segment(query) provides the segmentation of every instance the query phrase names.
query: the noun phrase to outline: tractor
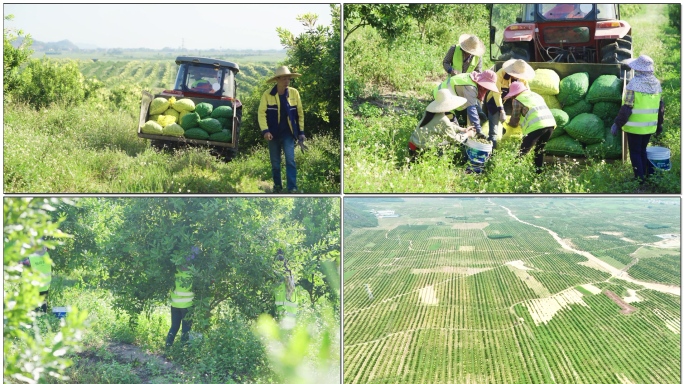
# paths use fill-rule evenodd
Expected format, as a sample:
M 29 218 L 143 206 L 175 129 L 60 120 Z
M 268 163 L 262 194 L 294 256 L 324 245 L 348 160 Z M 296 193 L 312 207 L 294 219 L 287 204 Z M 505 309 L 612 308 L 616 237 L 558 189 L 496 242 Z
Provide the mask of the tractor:
M 631 28 L 628 22 L 620 19 L 619 4 L 495 4 L 492 8 L 490 23 L 490 40 L 492 57 L 499 61 L 505 61 L 509 59 L 522 59 L 529 62 L 582 63 L 617 64 L 632 57 L 632 43 Z
M 237 154 L 242 113 L 242 104 L 237 98 L 237 84 L 234 76 L 240 71 L 236 63 L 210 58 L 187 56 L 178 56 L 175 61 L 178 66 L 176 81 L 172 90 L 164 90 L 155 96 L 143 90 L 138 131 L 138 137 L 150 139 L 152 146 L 158 149 L 173 148 L 179 148 L 185 146 L 208 146 L 214 154 L 229 160 Z M 225 128 L 231 133 L 231 141 L 227 142 L 193 139 L 182 137 L 146 134 L 141 132 L 140 128 L 149 118 L 149 107 L 153 99 L 160 96 L 167 98 L 173 97 L 177 100 L 184 98 L 189 98 L 196 104 L 204 102 L 212 104 L 214 108 L 221 106 L 230 106 L 234 112 L 231 120 Z

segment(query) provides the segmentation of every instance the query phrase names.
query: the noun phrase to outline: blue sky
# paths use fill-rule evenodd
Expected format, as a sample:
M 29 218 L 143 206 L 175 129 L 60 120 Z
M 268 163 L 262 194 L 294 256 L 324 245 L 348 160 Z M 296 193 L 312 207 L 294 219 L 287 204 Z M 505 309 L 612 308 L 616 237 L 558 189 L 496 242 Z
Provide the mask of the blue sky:
M 102 48 L 143 48 L 160 49 L 166 47 L 178 48 L 182 44 L 189 49 L 253 49 L 257 50 L 282 49 L 276 33 L 276 27 L 283 27 L 297 35 L 305 29 L 295 18 L 298 14 L 315 13 L 319 16 L 317 25 L 332 25 L 329 4 L 161 4 L 3 4 L 4 15 L 13 14 L 15 19 L 4 23 L 4 27 L 21 29 L 35 40 L 46 42 L 68 40 L 78 45 L 83 44 L 92 45 Z

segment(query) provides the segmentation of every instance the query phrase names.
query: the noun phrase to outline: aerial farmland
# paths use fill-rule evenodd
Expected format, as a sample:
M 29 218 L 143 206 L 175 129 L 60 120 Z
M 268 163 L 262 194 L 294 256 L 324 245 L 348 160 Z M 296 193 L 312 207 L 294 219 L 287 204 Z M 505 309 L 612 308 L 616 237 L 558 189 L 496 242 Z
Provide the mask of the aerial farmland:
M 680 202 L 678 198 L 459 198 L 414 197 L 408 198 L 345 198 L 343 327 L 344 383 L 680 383 L 680 345 Z

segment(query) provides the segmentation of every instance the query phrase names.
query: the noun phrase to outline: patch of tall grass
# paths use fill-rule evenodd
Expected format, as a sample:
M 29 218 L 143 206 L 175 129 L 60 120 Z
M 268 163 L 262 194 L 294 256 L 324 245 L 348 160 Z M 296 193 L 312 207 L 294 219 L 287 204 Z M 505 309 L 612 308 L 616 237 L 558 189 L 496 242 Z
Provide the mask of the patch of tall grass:
M 69 108 L 55 106 L 36 111 L 28 106 L 20 104 L 5 105 L 4 120 L 4 176 L 5 192 L 10 193 L 249 193 L 270 192 L 272 187 L 270 162 L 267 148 L 260 146 L 240 154 L 230 162 L 224 162 L 203 148 L 189 148 L 177 151 L 155 151 L 147 139 L 138 138 L 136 133 L 137 117 L 126 110 L 108 110 L 103 103 L 92 102 Z M 296 151 L 299 189 L 306 193 L 340 193 L 339 140 L 326 136 L 319 136 L 308 139 L 309 152 Z

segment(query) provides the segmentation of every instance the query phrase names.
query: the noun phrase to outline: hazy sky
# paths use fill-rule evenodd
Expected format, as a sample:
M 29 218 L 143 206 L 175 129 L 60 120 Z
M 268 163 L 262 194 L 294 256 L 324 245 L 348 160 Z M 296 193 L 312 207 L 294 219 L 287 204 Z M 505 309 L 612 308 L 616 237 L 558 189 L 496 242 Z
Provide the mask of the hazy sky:
M 332 25 L 329 4 L 112 4 L 4 4 L 4 15 L 13 14 L 15 19 L 4 23 L 6 27 L 21 29 L 35 40 L 46 42 L 68 40 L 73 43 L 94 45 L 100 48 L 145 48 L 160 49 L 166 47 L 178 48 L 182 44 L 189 49 L 282 49 L 276 31 L 276 27 L 283 27 L 297 35 L 305 29 L 295 18 L 298 14 L 315 13 L 319 16 L 317 25 Z

